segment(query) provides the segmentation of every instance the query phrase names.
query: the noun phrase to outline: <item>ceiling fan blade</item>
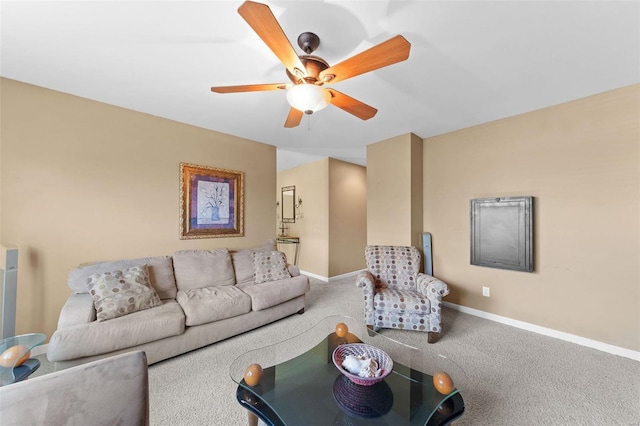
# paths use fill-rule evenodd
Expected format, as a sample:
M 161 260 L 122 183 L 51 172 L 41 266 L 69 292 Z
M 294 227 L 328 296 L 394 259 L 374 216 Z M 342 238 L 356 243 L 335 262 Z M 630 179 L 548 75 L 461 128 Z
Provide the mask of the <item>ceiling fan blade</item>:
M 284 83 L 279 83 L 275 84 L 260 84 L 248 85 L 226 86 L 211 87 L 211 92 L 222 93 L 252 92 L 257 91 L 266 91 L 282 89 L 286 89 L 287 85 Z
M 367 120 L 375 116 L 378 110 L 360 101 L 333 89 L 328 89 L 332 95 L 331 104 L 363 120 Z
M 301 121 L 304 113 L 294 108 L 290 108 L 290 110 L 284 125 L 285 128 L 290 128 L 295 127 L 299 125 Z
M 319 79 L 326 83 L 334 83 L 340 81 L 368 72 L 406 60 L 409 56 L 411 44 L 403 37 L 398 35 L 390 39 L 356 55 L 322 71 L 319 75 Z
M 287 68 L 291 74 L 303 77 L 307 75 L 305 68 L 275 17 L 267 5 L 250 1 L 246 1 L 238 8 L 238 12 L 251 27 Z

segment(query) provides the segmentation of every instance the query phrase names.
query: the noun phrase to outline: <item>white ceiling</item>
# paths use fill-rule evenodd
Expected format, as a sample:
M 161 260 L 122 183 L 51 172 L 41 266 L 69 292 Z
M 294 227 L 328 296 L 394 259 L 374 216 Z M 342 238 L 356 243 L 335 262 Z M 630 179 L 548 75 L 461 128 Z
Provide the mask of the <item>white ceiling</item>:
M 224 94 L 210 93 L 210 86 L 288 82 L 281 63 L 236 12 L 242 1 L 81 1 L 4 1 L 0 2 L 1 36 L 0 72 L 1 76 L 277 146 L 279 171 L 327 156 L 366 165 L 366 145 L 411 131 L 423 138 L 518 114 L 640 82 L 640 2 L 588 1 L 266 1 L 297 51 L 297 35 L 308 30 L 320 35 L 321 45 L 315 53 L 333 65 L 399 33 L 412 44 L 409 60 L 341 82 L 332 87 L 379 109 L 376 117 L 364 122 L 332 106 L 304 118 L 300 126 L 291 130 L 283 127 L 289 108 L 283 91 Z

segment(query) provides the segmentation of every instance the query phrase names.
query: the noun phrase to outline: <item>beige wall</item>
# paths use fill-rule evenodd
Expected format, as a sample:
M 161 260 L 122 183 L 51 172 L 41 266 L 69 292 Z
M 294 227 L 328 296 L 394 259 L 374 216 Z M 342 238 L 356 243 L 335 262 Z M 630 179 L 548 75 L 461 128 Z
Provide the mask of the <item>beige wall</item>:
M 289 228 L 288 235 L 297 236 L 301 239 L 298 265 L 301 270 L 324 277 L 328 277 L 329 265 L 329 218 L 328 213 L 329 193 L 329 169 L 328 165 L 329 159 L 325 158 L 314 162 L 296 167 L 277 173 L 277 196 L 280 201 L 280 188 L 284 186 L 296 186 L 296 200 L 300 197 L 302 201 L 301 209 L 297 212 L 299 216 L 294 224 L 286 224 Z M 293 247 L 279 246 L 286 253 L 289 260 L 293 259 Z
M 366 242 L 366 224 L 367 220 L 366 203 L 367 198 L 366 183 L 366 168 L 361 166 L 330 158 L 329 163 L 329 278 L 365 268 L 364 253 Z
M 450 284 L 451 293 L 446 299 L 451 302 L 637 351 L 640 350 L 640 219 L 639 146 L 640 86 L 637 85 L 424 140 L 424 226 L 433 236 L 434 274 Z M 516 195 L 534 195 L 534 273 L 527 273 L 473 266 L 469 262 L 469 199 Z M 491 287 L 491 298 L 481 297 L 481 286 Z
M 411 155 L 410 153 L 411 187 L 411 244 L 423 252 L 422 247 L 423 217 L 423 140 L 414 134 L 410 134 Z
M 405 134 L 367 146 L 367 244 L 415 246 L 420 249 L 422 245 L 421 239 L 423 215 L 422 190 L 423 183 L 422 172 L 422 140 L 413 134 Z
M 55 329 L 59 311 L 69 294 L 66 282 L 68 272 L 81 262 L 170 254 L 181 249 L 226 247 L 239 248 L 260 244 L 276 235 L 273 225 L 276 213 L 273 198 L 276 182 L 276 152 L 275 147 L 48 90 L 1 78 L 1 209 L 0 236 L 3 243 L 13 243 L 20 246 L 17 333 L 43 332 L 50 336 Z M 245 171 L 245 237 L 188 240 L 179 240 L 179 162 Z
M 322 278 L 329 278 L 339 275 L 356 271 L 364 268 L 364 248 L 366 244 L 366 168 L 331 158 L 325 158 L 320 160 L 279 172 L 277 179 L 277 199 L 280 200 L 280 187 L 292 185 L 296 187 L 296 200 L 299 196 L 303 201 L 295 223 L 285 225 L 289 227 L 288 235 L 298 236 L 301 240 L 298 266 L 302 270 L 316 275 Z M 280 249 L 287 253 L 288 260 L 293 258 L 293 248 L 286 245 L 280 245 Z

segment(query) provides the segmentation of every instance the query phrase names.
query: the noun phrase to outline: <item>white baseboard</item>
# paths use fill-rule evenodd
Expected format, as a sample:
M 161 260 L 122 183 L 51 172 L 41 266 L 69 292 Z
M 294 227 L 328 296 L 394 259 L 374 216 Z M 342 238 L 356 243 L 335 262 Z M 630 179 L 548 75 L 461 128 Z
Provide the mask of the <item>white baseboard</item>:
M 328 282 L 335 281 L 346 278 L 353 277 L 357 276 L 361 271 L 362 270 L 359 270 L 339 275 L 330 277 L 327 277 L 308 272 L 306 271 L 300 270 L 300 273 L 304 275 L 320 280 L 324 282 Z
M 336 281 L 341 279 L 353 277 L 355 278 L 362 270 L 358 270 L 356 271 L 355 271 L 339 275 L 330 277 L 329 280 L 330 281 Z M 355 284 L 355 279 L 354 282 Z
M 325 282 L 329 282 L 329 278 L 324 276 L 319 275 L 312 273 L 306 271 L 300 270 L 301 275 L 302 274 Z
M 566 341 L 616 355 L 631 359 L 636 361 L 640 361 L 640 352 L 635 351 L 590 339 L 548 328 L 525 322 L 467 307 L 448 302 L 443 301 L 444 306 L 464 313 L 504 324 L 529 331 Z

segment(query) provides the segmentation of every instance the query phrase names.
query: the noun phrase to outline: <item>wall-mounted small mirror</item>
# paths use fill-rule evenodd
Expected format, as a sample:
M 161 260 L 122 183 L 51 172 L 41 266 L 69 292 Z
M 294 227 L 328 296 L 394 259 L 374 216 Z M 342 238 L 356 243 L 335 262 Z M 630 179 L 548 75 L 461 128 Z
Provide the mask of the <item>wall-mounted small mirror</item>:
M 295 223 L 295 186 L 287 186 L 281 188 L 281 193 L 282 223 Z
M 533 196 L 518 196 L 516 197 L 484 198 L 471 200 L 471 264 L 480 266 L 529 272 L 533 272 Z

